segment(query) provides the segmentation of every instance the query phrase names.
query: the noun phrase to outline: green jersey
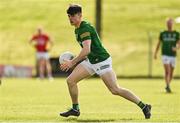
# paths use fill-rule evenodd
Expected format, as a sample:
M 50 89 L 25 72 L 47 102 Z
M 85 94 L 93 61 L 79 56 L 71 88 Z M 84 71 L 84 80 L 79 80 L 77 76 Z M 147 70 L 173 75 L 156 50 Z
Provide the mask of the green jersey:
M 82 42 L 86 40 L 91 40 L 91 50 L 87 57 L 88 57 L 89 61 L 91 62 L 89 63 L 95 64 L 101 62 L 105 60 L 110 56 L 109 54 L 102 45 L 101 41 L 94 27 L 89 23 L 85 21 L 82 21 L 80 25 L 80 27 L 75 29 L 76 40 L 77 40 L 81 47 L 83 47 Z
M 162 48 L 162 55 L 172 56 L 176 56 L 176 52 L 173 51 L 172 48 L 177 46 L 176 45 L 177 42 L 180 38 L 179 32 L 175 31 L 170 31 L 172 32 L 168 31 L 164 31 L 160 33 L 159 40 L 161 41 L 162 45 L 161 50 Z

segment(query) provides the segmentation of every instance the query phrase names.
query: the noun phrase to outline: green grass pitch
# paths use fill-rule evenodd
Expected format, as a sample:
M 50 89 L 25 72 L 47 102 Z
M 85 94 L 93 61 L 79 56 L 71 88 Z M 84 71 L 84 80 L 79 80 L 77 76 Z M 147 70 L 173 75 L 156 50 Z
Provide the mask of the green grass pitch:
M 146 121 L 140 109 L 134 104 L 120 97 L 114 96 L 108 91 L 103 83 L 100 79 L 88 79 L 84 80 L 79 83 L 79 90 L 80 96 L 79 96 L 81 112 L 81 116 L 77 118 L 63 118 L 59 116 L 59 112 L 64 111 L 71 106 L 71 103 L 67 88 L 67 86 L 64 78 L 59 78 L 50 83 L 48 80 L 41 81 L 34 79 L 3 79 L 0 88 L 0 122 L 6 123 L 23 122 L 37 122 L 35 123 L 44 122 L 52 123 L 61 122 L 110 122 L 145 123 L 143 122 L 152 123 L 157 123 L 180 122 L 180 84 L 177 79 L 173 81 L 172 86 L 173 94 L 166 94 L 164 91 L 164 81 L 160 79 L 117 79 L 120 85 L 131 90 L 139 96 L 145 102 L 149 102 L 152 106 L 152 118 Z

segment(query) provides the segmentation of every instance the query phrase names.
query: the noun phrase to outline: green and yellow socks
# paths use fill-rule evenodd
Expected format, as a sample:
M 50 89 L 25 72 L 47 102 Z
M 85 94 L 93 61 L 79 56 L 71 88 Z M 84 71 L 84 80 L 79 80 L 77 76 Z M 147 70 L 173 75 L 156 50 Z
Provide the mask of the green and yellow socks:
M 145 105 L 146 106 L 141 100 L 137 105 L 142 109 L 144 109 Z
M 79 110 L 79 104 L 73 104 L 72 107 L 73 109 L 78 110 Z

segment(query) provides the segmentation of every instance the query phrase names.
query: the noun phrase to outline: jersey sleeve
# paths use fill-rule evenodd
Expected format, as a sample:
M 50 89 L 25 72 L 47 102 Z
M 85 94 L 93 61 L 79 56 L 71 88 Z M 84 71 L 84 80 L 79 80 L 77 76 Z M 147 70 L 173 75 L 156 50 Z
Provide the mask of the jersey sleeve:
M 37 38 L 36 34 L 35 36 L 34 34 L 31 39 L 32 40 L 36 40 Z
M 49 41 L 50 39 L 48 35 L 46 33 L 44 36 L 45 40 Z
M 83 29 L 80 34 L 80 38 L 82 42 L 86 40 L 91 40 L 91 34 L 90 29 L 86 28 L 87 29 Z

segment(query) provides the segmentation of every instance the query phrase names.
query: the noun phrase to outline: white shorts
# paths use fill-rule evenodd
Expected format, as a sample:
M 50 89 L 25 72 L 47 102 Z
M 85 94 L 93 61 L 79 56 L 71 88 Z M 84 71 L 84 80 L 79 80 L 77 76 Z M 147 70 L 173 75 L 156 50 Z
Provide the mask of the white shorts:
M 46 52 L 37 52 L 36 56 L 38 60 L 40 59 L 44 59 L 48 60 L 49 58 L 49 54 Z
M 85 60 L 80 63 L 80 64 L 84 66 L 87 71 L 88 71 L 90 75 L 92 75 L 96 73 L 96 74 L 100 75 L 100 76 L 109 71 L 112 71 L 112 60 L 110 56 L 109 58 L 101 62 L 95 64 L 91 64 L 88 59 Z
M 176 58 L 172 56 L 170 56 L 162 55 L 162 60 L 163 64 L 169 64 L 173 66 L 171 67 L 175 67 L 175 62 Z

